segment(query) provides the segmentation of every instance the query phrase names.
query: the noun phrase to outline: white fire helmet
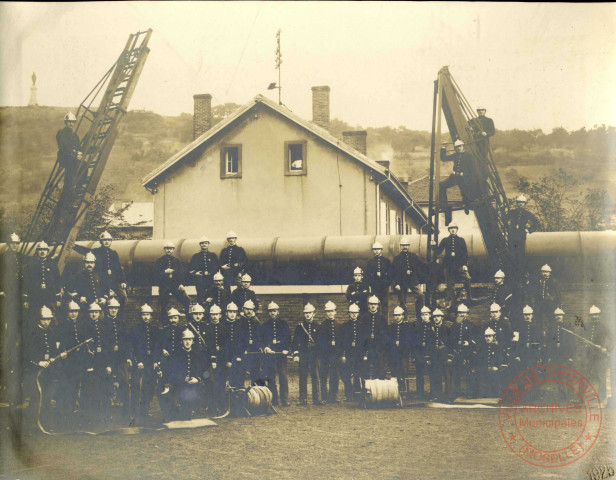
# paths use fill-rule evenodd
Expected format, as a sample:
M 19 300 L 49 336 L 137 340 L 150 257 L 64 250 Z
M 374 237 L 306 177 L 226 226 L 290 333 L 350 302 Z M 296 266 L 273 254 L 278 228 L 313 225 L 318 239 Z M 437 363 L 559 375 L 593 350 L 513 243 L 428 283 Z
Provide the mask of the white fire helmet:
M 526 305 L 523 309 L 523 314 L 532 314 L 534 313 L 533 308 L 528 305 Z
M 527 198 L 522 194 L 516 198 L 516 202 L 525 203 L 527 202 Z
M 167 315 L 168 317 L 177 316 L 179 317 L 180 316 L 180 312 L 176 309 L 172 307 L 172 309 L 171 307 L 167 313 Z
M 315 307 L 312 304 L 308 303 L 304 306 L 303 313 L 310 313 L 315 311 Z
M 325 304 L 324 309 L 326 311 L 331 311 L 336 310 L 336 306 L 333 302 L 329 301 Z
M 255 310 L 255 306 L 252 300 L 248 300 L 244 303 L 243 308 L 245 309 Z
M 228 232 L 226 236 L 227 239 L 232 238 L 237 238 L 237 234 L 233 231 L 232 230 Z
M 80 306 L 74 301 L 70 301 L 68 304 L 68 308 L 67 306 L 68 311 L 78 311 L 80 310 Z
M 213 279 L 215 281 L 220 281 L 225 279 L 221 273 L 222 272 L 216 272 L 218 273 L 214 274 Z
M 557 308 L 554 310 L 554 314 L 555 316 L 558 315 L 565 315 L 565 313 L 561 308 Z
M 53 313 L 50 308 L 46 307 L 48 306 L 43 306 L 40 310 L 40 317 L 43 318 L 53 318 Z
M 368 298 L 368 304 L 379 304 L 380 302 L 379 298 L 374 295 L 373 295 Z
M 496 303 L 491 303 L 489 311 L 492 312 L 497 312 L 501 310 L 501 306 Z
M 274 302 L 270 302 L 268 306 L 268 310 L 278 310 L 279 308 L 278 304 L 277 304 Z
M 399 306 L 396 306 L 394 309 L 393 314 L 396 315 L 403 315 L 405 313 L 403 308 Z
M 495 335 L 495 331 L 492 329 L 488 327 L 485 331 L 484 334 L 484 336 L 493 336 Z
M 468 313 L 469 310 L 467 306 L 463 303 L 462 303 L 458 306 L 457 311 L 459 313 Z
M 37 243 L 36 250 L 49 250 L 49 248 L 48 244 L 44 241 L 41 241 Z
M 114 297 L 110 299 L 106 306 L 107 308 L 114 307 L 120 307 L 120 305 L 119 301 Z
M 174 242 L 170 241 L 171 240 L 166 240 L 163 245 L 163 248 L 175 248 L 175 246 Z
M 383 249 L 383 245 L 379 242 L 374 242 L 372 246 L 372 248 L 373 250 L 378 249 Z
M 145 304 L 141 306 L 140 312 L 143 313 L 153 313 L 153 309 L 146 303 Z
M 208 237 L 204 236 L 199 239 L 199 244 L 204 243 L 210 243 L 210 241 Z
M 356 274 L 362 274 L 363 276 L 363 271 L 360 267 L 356 267 L 353 272 L 354 276 Z
M 191 313 L 204 313 L 205 311 L 204 307 L 198 303 L 195 304 L 191 306 Z
M 232 302 L 227 305 L 227 312 L 230 311 L 238 311 L 238 306 L 233 302 Z
M 350 305 L 348 310 L 350 314 L 351 313 L 359 313 L 360 311 L 360 309 L 358 305 L 354 303 Z
M 465 145 L 465 144 L 461 139 L 457 139 L 454 143 L 454 147 L 461 146 Z
M 439 316 L 443 317 L 444 316 L 443 312 L 439 309 L 435 309 L 432 315 L 434 317 Z
M 89 305 L 89 311 L 100 311 L 102 310 L 99 304 L 95 302 Z
M 99 235 L 99 240 L 113 240 L 113 239 L 109 232 L 105 231 Z
M 591 315 L 600 314 L 601 312 L 601 311 L 597 306 L 593 305 L 592 305 L 589 310 L 589 314 Z
M 457 229 L 459 228 L 457 224 L 455 222 L 451 222 L 447 227 L 448 230 L 455 229 L 453 228 Z
M 431 309 L 427 306 L 423 306 L 425 307 L 422 307 L 421 311 L 422 315 L 424 313 L 431 313 Z
M 409 238 L 405 236 L 406 237 L 402 237 L 400 241 L 400 245 L 410 245 L 410 240 Z
M 551 267 L 547 264 L 545 264 L 545 265 L 541 267 L 541 271 L 543 272 L 544 271 L 550 272 L 552 271 Z
M 16 233 L 12 233 L 10 236 L 9 243 L 20 243 L 20 238 Z
M 182 333 L 182 339 L 194 339 L 195 335 L 194 334 L 191 330 L 187 329 L 185 329 Z
M 499 270 L 494 274 L 494 278 L 505 278 L 505 273 L 501 270 Z
M 96 262 L 96 258 L 92 252 L 89 252 L 84 255 L 83 260 L 85 262 Z
M 69 112 L 65 115 L 64 120 L 66 122 L 76 122 L 76 118 L 74 114 L 71 112 Z
M 210 311 L 210 315 L 213 314 L 217 314 L 221 313 L 221 308 L 217 305 L 215 304 L 211 306 Z
M 248 274 L 244 274 L 243 276 L 242 274 L 241 281 L 244 282 L 251 282 L 252 279 L 250 275 Z

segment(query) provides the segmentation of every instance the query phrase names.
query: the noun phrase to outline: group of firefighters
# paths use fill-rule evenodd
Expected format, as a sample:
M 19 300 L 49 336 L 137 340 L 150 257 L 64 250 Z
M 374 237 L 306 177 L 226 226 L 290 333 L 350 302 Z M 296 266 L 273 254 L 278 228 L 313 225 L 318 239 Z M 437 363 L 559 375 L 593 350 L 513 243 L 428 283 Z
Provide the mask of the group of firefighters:
M 61 425 L 110 420 L 112 405 L 121 405 L 121 416 L 141 422 L 149 416 L 151 400 L 156 393 L 164 419 L 190 418 L 202 412 L 221 414 L 228 408 L 229 388 L 243 388 L 247 385 L 267 385 L 271 391 L 274 405 L 289 406 L 287 358 L 299 363 L 299 405 L 307 405 L 310 376 L 313 405 L 339 402 L 338 389 L 342 379 L 345 401 L 355 401 L 365 379 L 397 378 L 401 390 L 408 390 L 409 360 L 415 365 L 417 398 L 450 401 L 460 397 L 498 397 L 507 383 L 524 370 L 540 363 L 557 363 L 581 370 L 597 387 L 601 402 L 606 400 L 606 375 L 614 339 L 597 306 L 590 307 L 589 320 L 573 325 L 564 321 L 560 292 L 548 265 L 543 265 L 540 276 L 515 289 L 505 283 L 505 272 L 498 270 L 488 298 L 471 299 L 465 239 L 457 236 L 457 225 L 449 223 L 449 235 L 433 248 L 440 254 L 449 296 L 456 302 L 443 310 L 427 307 L 420 283 L 422 262 L 409 248 L 409 238 L 400 239 L 400 253 L 391 261 L 382 254 L 383 246 L 376 242 L 365 269 L 356 268 L 346 294 L 349 319 L 338 318 L 337 305 L 328 300 L 323 307 L 325 319 L 319 324 L 315 319 L 316 308 L 307 302 L 298 324 L 273 301 L 262 309 L 251 285 L 246 252 L 236 244 L 237 234 L 230 232 L 220 256 L 209 251 L 209 239 L 200 238 L 200 250 L 191 259 L 187 277 L 170 241 L 164 244 L 165 254 L 156 261 L 151 284 L 159 287 L 160 321 L 154 323 L 152 307 L 142 304 L 138 318 L 127 318 L 126 283 L 118 255 L 111 247 L 112 237 L 105 231 L 99 238 L 101 246 L 84 255 L 82 268 L 61 277 L 45 243 L 40 241 L 32 258 L 23 258 L 19 253 L 20 238 L 12 234 L 2 258 L 2 283 L 4 352 L 2 386 L 12 406 L 30 399 L 29 418 L 52 418 Z M 469 321 L 469 306 L 489 304 L 489 311 L 478 321 Z M 453 289 L 456 276 L 462 276 L 468 294 L 458 302 Z M 387 307 L 390 287 L 399 297 L 390 322 Z M 196 286 L 197 298 L 192 300 L 185 291 L 188 281 Z M 415 313 L 407 312 L 407 295 L 413 295 Z M 182 307 L 167 309 L 172 295 Z M 426 372 L 430 379 L 429 396 L 423 383 Z M 267 310 L 267 320 L 256 317 L 261 310 Z M 289 322 L 297 325 L 291 336 Z

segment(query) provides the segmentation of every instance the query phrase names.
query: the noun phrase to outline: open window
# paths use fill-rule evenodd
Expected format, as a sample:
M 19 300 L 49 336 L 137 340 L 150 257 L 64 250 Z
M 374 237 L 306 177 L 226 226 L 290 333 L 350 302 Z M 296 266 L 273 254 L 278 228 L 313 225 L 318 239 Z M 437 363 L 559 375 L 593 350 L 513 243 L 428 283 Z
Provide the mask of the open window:
M 236 144 L 232 145 L 223 145 L 221 148 L 221 178 L 241 178 L 242 168 L 242 149 L 240 144 Z
M 285 175 L 307 175 L 307 141 L 295 141 L 293 142 L 285 142 Z

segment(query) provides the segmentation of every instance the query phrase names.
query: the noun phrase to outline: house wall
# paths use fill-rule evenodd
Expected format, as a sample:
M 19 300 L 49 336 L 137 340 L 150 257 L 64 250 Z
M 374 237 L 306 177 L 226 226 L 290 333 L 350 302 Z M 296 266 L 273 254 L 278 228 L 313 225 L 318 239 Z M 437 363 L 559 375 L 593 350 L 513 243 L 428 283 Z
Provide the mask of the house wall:
M 370 179 L 370 171 L 354 159 L 337 152 L 310 133 L 263 107 L 257 106 L 222 138 L 208 146 L 195 161 L 187 161 L 160 184 L 154 198 L 154 239 L 203 236 L 220 237 L 232 229 L 241 237 L 329 235 L 362 235 L 376 233 L 376 183 Z M 285 175 L 285 144 L 289 141 L 307 141 L 307 175 L 295 176 Z M 221 178 L 220 149 L 223 144 L 242 144 L 241 178 Z M 400 208 L 381 191 L 381 198 L 401 214 Z

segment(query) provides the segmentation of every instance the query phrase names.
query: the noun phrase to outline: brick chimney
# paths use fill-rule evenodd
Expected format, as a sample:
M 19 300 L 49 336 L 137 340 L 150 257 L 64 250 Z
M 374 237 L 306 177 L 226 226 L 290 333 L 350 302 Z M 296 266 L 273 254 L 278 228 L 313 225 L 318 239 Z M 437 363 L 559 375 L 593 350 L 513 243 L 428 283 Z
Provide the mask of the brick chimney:
M 212 96 L 209 94 L 199 94 L 193 96 L 194 100 L 193 132 L 193 140 L 197 138 L 211 128 L 212 124 L 211 102 Z
M 365 155 L 367 151 L 367 131 L 364 130 L 360 131 L 347 131 L 342 133 L 344 142 L 358 151 Z
M 330 115 L 330 103 L 329 105 L 330 90 L 330 86 L 316 86 L 312 88 L 312 98 L 313 122 L 323 128 L 329 131 Z

